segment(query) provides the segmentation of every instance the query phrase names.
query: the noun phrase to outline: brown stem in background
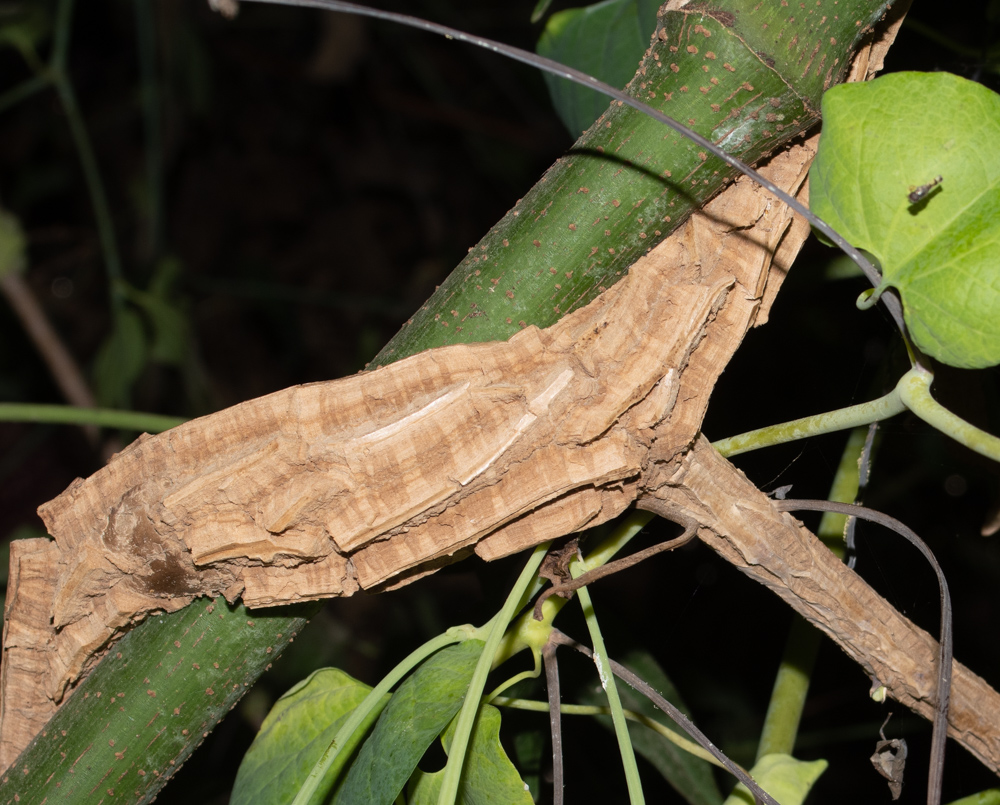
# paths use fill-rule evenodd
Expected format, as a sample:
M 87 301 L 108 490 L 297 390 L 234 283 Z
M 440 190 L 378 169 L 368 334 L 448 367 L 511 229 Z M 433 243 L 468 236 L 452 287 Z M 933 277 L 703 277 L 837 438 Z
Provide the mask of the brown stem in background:
M 0 276 L 0 288 L 44 360 L 63 395 L 70 404 L 80 407 L 91 408 L 96 406 L 96 401 L 79 368 L 71 355 L 64 345 L 29 286 L 20 272 L 12 271 Z M 94 446 L 98 446 L 99 432 L 97 426 L 85 425 L 81 427 L 89 442 Z

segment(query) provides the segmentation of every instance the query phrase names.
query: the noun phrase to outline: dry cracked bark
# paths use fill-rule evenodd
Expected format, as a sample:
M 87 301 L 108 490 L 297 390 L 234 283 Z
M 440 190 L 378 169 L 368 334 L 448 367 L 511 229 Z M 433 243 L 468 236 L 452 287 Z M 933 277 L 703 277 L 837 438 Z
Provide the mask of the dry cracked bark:
M 508 342 L 437 349 L 357 377 L 289 389 L 135 442 L 90 479 L 79 481 L 40 510 L 54 541 L 30 540 L 13 544 L 5 628 L 0 730 L 0 766 L 8 765 L 120 631 L 152 611 L 174 611 L 203 595 L 241 597 L 253 607 L 405 584 L 473 550 L 490 560 L 612 518 L 634 503 L 666 515 L 697 519 L 704 542 L 767 585 L 828 634 L 899 700 L 926 716 L 931 711 L 936 643 L 897 612 L 705 444 L 697 434 L 716 379 L 750 327 L 760 322 L 809 229 L 766 193 L 740 181 L 631 270 L 628 278 L 549 329 L 527 328 Z M 951 734 L 994 771 L 1000 770 L 1000 747 L 993 726 L 1000 721 L 1000 696 L 956 662 Z M 816 144 L 814 139 L 779 156 L 766 168 L 773 181 L 795 192 L 801 188 Z
M 808 229 L 750 182 L 740 182 L 600 298 L 546 330 L 528 328 L 506 343 L 444 347 L 356 377 L 288 389 L 136 442 L 95 475 L 76 483 L 40 510 L 54 539 L 15 543 L 6 621 L 1 748 L 8 763 L 121 629 L 150 611 L 179 609 L 199 595 L 226 594 L 257 606 L 402 584 L 473 549 L 489 560 L 614 517 L 637 499 L 654 442 L 680 452 L 694 441 L 717 374 L 772 296 Z M 768 169 L 776 180 L 793 190 L 803 185 L 814 142 L 782 154 Z M 770 271 L 774 250 L 783 242 L 776 271 Z

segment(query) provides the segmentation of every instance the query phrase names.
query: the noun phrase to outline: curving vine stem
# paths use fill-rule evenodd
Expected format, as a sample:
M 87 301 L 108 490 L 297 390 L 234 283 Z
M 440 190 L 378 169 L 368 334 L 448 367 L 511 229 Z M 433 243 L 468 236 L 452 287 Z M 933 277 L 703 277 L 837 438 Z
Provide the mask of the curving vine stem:
M 876 523 L 897 533 L 918 549 L 932 567 L 938 579 L 940 595 L 940 628 L 936 704 L 933 728 L 927 798 L 928 805 L 939 805 L 941 798 L 945 747 L 947 736 L 953 655 L 952 606 L 948 584 L 942 569 L 929 547 L 914 531 L 895 518 L 878 511 L 857 505 L 821 500 L 787 499 L 775 501 L 775 507 L 781 511 L 790 512 L 802 510 L 839 513 Z

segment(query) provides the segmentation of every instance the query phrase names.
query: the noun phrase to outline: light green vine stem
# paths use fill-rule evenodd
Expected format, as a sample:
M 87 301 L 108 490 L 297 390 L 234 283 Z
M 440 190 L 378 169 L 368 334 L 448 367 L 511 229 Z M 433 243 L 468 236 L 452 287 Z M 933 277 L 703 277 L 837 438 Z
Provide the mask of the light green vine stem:
M 757 751 L 757 760 L 768 754 L 793 754 L 799 726 L 821 640 L 821 632 L 796 614 L 792 622 L 775 679 Z
M 644 714 L 624 709 L 623 714 L 627 720 L 640 724 L 654 731 L 684 751 L 721 768 L 722 764 L 710 753 L 695 742 Z M 548 712 L 550 708 L 548 702 L 498 696 L 491 701 L 495 706 L 534 712 Z M 611 709 L 605 706 L 570 704 L 560 703 L 560 712 L 565 715 L 602 716 L 611 715 Z
M 644 798 L 636 760 L 628 730 L 626 720 L 602 635 L 587 587 L 581 587 L 576 593 L 586 619 L 593 649 L 593 657 L 603 687 L 607 696 L 629 792 L 630 804 L 635 805 L 643 805 Z M 588 570 L 584 563 L 576 562 L 570 564 L 571 574 L 576 578 Z
M 540 652 L 548 640 L 554 617 L 569 600 L 554 595 L 542 604 L 542 620 L 536 621 L 530 611 L 523 614 L 506 633 L 494 658 L 493 667 L 497 667 L 522 650 L 531 649 L 538 663 Z M 622 550 L 656 516 L 648 512 L 633 509 L 624 517 L 611 534 L 584 558 L 582 572 L 591 570 L 607 563 L 614 555 Z M 530 597 L 534 597 L 546 580 L 538 579 Z
M 656 516 L 651 513 L 639 510 L 632 510 L 610 536 L 605 539 L 590 553 L 585 557 L 581 573 L 589 571 L 605 564 L 616 554 L 622 550 Z
M 448 760 L 444 771 L 437 801 L 439 805 L 450 805 L 457 801 L 458 791 L 468 746 L 480 707 L 488 675 L 511 620 L 529 601 L 535 586 L 539 568 L 551 543 L 544 543 L 536 546 L 501 609 L 487 624 L 477 630 L 476 638 L 485 639 L 484 648 L 471 679 L 468 691 L 457 719 Z
M 906 406 L 901 399 L 898 385 L 893 391 L 876 400 L 828 412 L 758 429 L 714 442 L 713 447 L 726 458 L 757 449 L 864 425 L 889 418 L 906 410 Z
M 50 66 L 50 75 L 60 100 L 78 154 L 91 201 L 110 285 L 112 303 L 117 310 L 123 301 L 118 283 L 122 280 L 122 268 L 115 235 L 112 217 L 95 155 L 66 68 L 69 38 L 73 12 L 73 0 L 61 0 L 58 8 L 54 51 Z
M 64 405 L 5 403 L 0 403 L 0 421 L 34 422 L 43 423 L 77 425 L 91 425 L 152 433 L 156 433 L 164 431 L 184 423 L 187 419 L 162 415 L 113 409 L 85 408 Z
M 713 447 L 726 457 L 795 440 L 868 424 L 889 418 L 908 409 L 933 427 L 972 450 L 1000 463 L 1000 439 L 977 428 L 941 406 L 931 395 L 932 373 L 918 365 L 905 373 L 891 393 L 873 401 L 748 432 L 714 442 Z
M 861 457 L 867 437 L 867 428 L 859 427 L 851 431 L 844 449 L 827 500 L 849 503 L 857 499 L 860 483 L 859 473 Z M 848 520 L 847 515 L 831 512 L 824 512 L 821 518 L 816 533 L 839 558 L 843 558 L 845 554 L 845 531 Z
M 972 450 L 993 460 L 1000 462 L 1000 439 L 977 428 L 941 406 L 932 396 L 930 390 L 934 375 L 918 366 L 905 373 L 896 388 L 901 400 L 914 414 L 933 427 Z
M 49 87 L 50 81 L 47 75 L 36 75 L 0 95 L 0 113 L 28 98 L 40 91 Z
M 343 750 L 352 748 L 356 742 L 353 738 L 356 731 L 374 709 L 384 707 L 383 697 L 402 679 L 427 658 L 444 647 L 475 637 L 477 632 L 473 627 L 466 625 L 452 628 L 421 645 L 403 660 L 373 688 L 338 731 L 328 748 L 316 763 L 294 798 L 291 805 L 309 805 L 320 784 Z

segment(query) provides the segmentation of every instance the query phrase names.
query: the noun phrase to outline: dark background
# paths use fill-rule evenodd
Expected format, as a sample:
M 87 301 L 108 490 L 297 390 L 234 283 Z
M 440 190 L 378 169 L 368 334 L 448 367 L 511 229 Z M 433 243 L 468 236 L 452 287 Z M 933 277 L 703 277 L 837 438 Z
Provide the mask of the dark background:
M 132 394 L 132 408 L 184 416 L 203 414 L 297 383 L 341 377 L 361 369 L 472 246 L 572 141 L 554 115 L 539 74 L 484 52 L 400 27 L 312 11 L 247 5 L 231 23 L 194 1 L 152 3 L 162 142 L 151 147 L 143 124 L 134 3 L 93 0 L 76 8 L 68 64 L 111 203 L 127 280 L 142 289 L 166 259 L 180 267 L 170 298 L 189 326 L 190 344 L 181 363 L 147 365 Z M 599 583 L 594 592 L 613 657 L 639 647 L 653 652 L 681 690 L 700 725 L 739 761 L 750 764 L 791 614 L 778 600 L 697 545 Z M 833 253 L 812 242 L 796 264 L 766 327 L 751 333 L 717 387 L 704 431 L 714 438 L 878 396 L 893 385 L 905 360 L 888 322 L 879 312 L 855 310 L 860 281 L 824 279 Z M 159 797 L 159 802 L 222 803 L 253 733 L 275 697 L 320 665 L 337 665 L 370 684 L 422 641 L 455 623 L 485 621 L 500 604 L 522 561 L 516 558 L 490 567 L 472 559 L 395 593 L 332 602 Z M 0 112 L 0 203 L 20 218 L 30 240 L 28 280 L 76 359 L 87 370 L 110 328 L 108 286 L 88 195 L 58 99 L 46 90 Z M 953 585 L 957 656 L 995 686 L 1000 684 L 1000 610 L 995 592 L 1000 573 L 1000 547 L 978 533 L 1000 498 L 998 469 L 904 415 L 886 424 L 868 502 L 914 526 L 936 551 Z M 831 761 L 810 802 L 888 801 L 888 789 L 868 764 L 886 708 L 869 701 L 867 677 L 829 643 L 822 650 L 802 728 L 799 756 Z M 32 536 L 42 529 L 33 509 L 105 461 L 77 429 L 60 426 L 0 424 L 0 537 Z M 997 88 L 996 26 L 985 3 L 918 3 L 888 58 L 887 69 L 949 70 Z M 862 527 L 859 570 L 896 608 L 936 632 L 938 595 L 932 574 L 910 548 L 874 527 Z M 793 483 L 796 497 L 824 497 L 846 437 L 835 435 L 736 459 L 762 489 Z M 541 30 L 529 22 L 532 2 L 418 0 L 381 4 L 531 49 Z M 568 801 L 622 801 L 626 795 L 612 737 L 585 719 L 567 721 Z M 62 403 L 50 376 L 11 311 L 0 303 L 0 400 Z M 936 392 L 953 410 L 995 433 L 1000 432 L 996 372 L 940 371 Z M 904 803 L 923 799 L 929 725 L 895 705 L 889 733 L 912 741 Z M 997 784 L 968 754 L 950 747 L 944 801 Z M 0 94 L 32 76 L 24 58 L 9 46 L 0 50 Z M 567 658 L 564 692 L 593 683 L 588 663 Z M 510 732 L 546 729 L 542 717 L 504 714 Z M 672 801 L 672 793 L 644 766 L 649 800 Z M 163 168 L 162 193 L 151 189 L 146 166 L 151 153 Z M 582 638 L 583 625 L 566 616 L 563 629 Z M 648 544 L 666 532 L 653 524 Z

